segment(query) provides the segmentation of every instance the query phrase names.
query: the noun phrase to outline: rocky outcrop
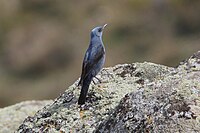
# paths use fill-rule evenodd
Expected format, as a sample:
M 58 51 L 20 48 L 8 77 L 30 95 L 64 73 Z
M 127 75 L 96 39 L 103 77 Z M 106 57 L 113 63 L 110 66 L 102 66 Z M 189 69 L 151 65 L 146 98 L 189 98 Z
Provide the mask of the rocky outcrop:
M 16 132 L 132 132 L 200 132 L 200 51 L 183 62 L 176 68 L 169 67 L 146 62 L 142 63 L 125 64 L 103 69 L 97 77 L 101 79 L 101 83 L 96 82 L 90 85 L 89 91 L 86 104 L 80 107 L 77 104 L 77 100 L 81 89 L 77 87 L 77 82 L 70 86 L 67 90 L 51 103 L 46 106 L 37 112 L 34 116 L 30 116 L 25 119 Z
M 177 132 L 185 133 L 192 132 L 200 132 L 200 51 L 179 65 L 178 68 L 175 68 L 164 76 L 157 77 L 151 82 L 144 83 L 144 85 L 140 87 L 138 91 L 127 94 L 121 101 L 120 103 L 114 110 L 107 119 L 102 122 L 95 132 L 104 132 L 102 133 L 111 132 L 137 132 L 141 133 L 152 132 L 158 133 L 163 132 L 168 132 L 172 133 Z

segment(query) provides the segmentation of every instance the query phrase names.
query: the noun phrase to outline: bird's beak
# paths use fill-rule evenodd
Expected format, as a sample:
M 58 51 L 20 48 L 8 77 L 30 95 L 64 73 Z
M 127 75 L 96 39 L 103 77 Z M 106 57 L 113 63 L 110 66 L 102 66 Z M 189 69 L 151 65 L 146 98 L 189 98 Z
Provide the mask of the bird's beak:
M 103 29 L 108 25 L 106 24 L 104 24 Z

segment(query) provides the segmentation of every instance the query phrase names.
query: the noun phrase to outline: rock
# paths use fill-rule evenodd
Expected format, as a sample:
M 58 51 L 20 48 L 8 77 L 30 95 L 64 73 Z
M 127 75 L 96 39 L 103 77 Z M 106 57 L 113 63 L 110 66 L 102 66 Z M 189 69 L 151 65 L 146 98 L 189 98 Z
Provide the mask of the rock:
M 146 62 L 142 63 L 137 63 L 117 65 L 113 67 L 103 69 L 97 77 L 101 79 L 102 83 L 91 84 L 90 86 L 86 104 L 80 107 L 77 104 L 77 100 L 81 89 L 77 87 L 78 80 L 62 94 L 50 104 L 41 109 L 33 116 L 27 117 L 19 127 L 17 131 L 21 133 L 28 132 L 77 132 L 140 132 L 200 132 L 200 51 L 183 62 L 176 68 L 169 67 Z
M 51 100 L 47 100 L 45 101 L 29 101 L 18 103 L 18 104 L 3 108 L 0 108 L 0 132 L 3 133 L 13 132 L 16 131 L 19 126 L 27 116 L 33 116 L 36 112 L 36 111 L 40 109 L 44 106 L 52 102 Z
M 154 133 L 167 132 L 171 133 L 178 132 L 184 133 L 193 132 L 200 132 L 200 51 L 199 51 L 176 68 L 172 71 L 163 76 L 159 79 L 154 79 L 151 83 L 142 85 L 138 91 L 127 94 L 120 102 L 120 103 L 114 110 L 107 119 L 102 122 L 95 132 L 99 133 L 100 132 L 106 133 L 107 132 L 130 132 L 130 131 L 139 133 L 144 132 L 156 132 Z

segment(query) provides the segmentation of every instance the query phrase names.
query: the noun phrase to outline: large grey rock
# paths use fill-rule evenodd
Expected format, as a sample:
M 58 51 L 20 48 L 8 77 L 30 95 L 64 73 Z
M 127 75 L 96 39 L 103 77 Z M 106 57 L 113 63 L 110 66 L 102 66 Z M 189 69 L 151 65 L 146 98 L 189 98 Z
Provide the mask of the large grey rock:
M 127 94 L 121 101 L 119 105 L 115 109 L 115 110 L 107 119 L 103 121 L 97 129 L 96 132 L 104 132 L 102 133 L 111 132 L 142 132 L 156 132 L 154 133 L 168 132 L 172 133 L 176 132 L 187 133 L 191 132 L 193 133 L 200 132 L 200 51 L 191 57 L 180 65 L 180 66 L 164 76 L 161 76 L 157 78 L 150 78 L 154 80 L 140 87 L 138 91 Z
M 13 132 L 17 130 L 19 126 L 27 116 L 34 116 L 35 113 L 40 109 L 51 102 L 52 102 L 51 100 L 48 100 L 44 101 L 28 101 L 19 103 L 8 107 L 2 108 L 0 108 L 0 133 L 8 133 Z
M 93 84 L 90 86 L 86 105 L 81 107 L 77 106 L 77 101 L 80 91 L 76 82 L 71 86 L 61 95 L 50 104 L 46 106 L 32 117 L 27 117 L 19 127 L 17 132 L 200 132 L 200 51 L 182 63 L 176 68 L 169 67 L 146 62 L 144 63 L 139 63 L 116 65 L 115 67 L 105 68 L 97 77 L 101 79 L 102 83 Z

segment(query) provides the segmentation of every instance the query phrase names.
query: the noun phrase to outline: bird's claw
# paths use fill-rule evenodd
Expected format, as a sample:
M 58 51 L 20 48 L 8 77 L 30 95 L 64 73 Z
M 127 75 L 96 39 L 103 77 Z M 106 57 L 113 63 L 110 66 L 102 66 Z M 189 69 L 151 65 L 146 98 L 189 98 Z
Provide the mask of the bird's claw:
M 109 73 L 106 69 L 102 69 L 102 73 L 104 71 L 108 74 L 105 74 L 101 73 L 104 75 L 108 75 L 108 77 L 111 76 L 109 77 L 114 78 L 112 74 Z
M 98 78 L 95 76 L 94 78 L 98 80 L 99 83 L 102 83 L 102 81 Z M 94 84 L 95 86 L 97 84 L 93 79 L 92 81 Z

